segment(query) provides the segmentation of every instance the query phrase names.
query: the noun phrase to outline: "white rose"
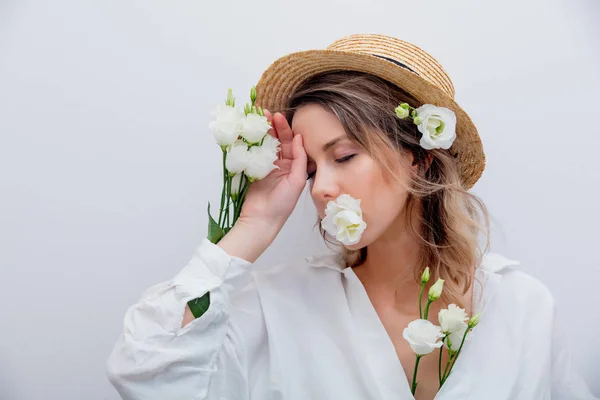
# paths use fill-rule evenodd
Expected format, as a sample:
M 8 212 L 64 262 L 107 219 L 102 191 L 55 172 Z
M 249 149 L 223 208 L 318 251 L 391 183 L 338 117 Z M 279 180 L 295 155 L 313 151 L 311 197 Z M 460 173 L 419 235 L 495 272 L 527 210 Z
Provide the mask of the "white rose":
M 215 118 L 210 122 L 209 127 L 212 131 L 217 143 L 222 147 L 228 146 L 234 143 L 240 134 L 244 115 L 242 111 L 230 106 L 224 105 L 219 105 L 216 110 L 211 113 Z
M 429 104 L 425 104 L 415 110 L 417 115 L 414 121 L 417 125 L 418 129 L 423 135 L 420 141 L 420 145 L 427 150 L 438 148 L 449 149 L 456 137 L 456 117 L 453 111 L 447 108 L 439 107 Z
M 227 150 L 226 164 L 226 168 L 230 173 L 235 174 L 243 172 L 246 168 L 249 161 L 249 157 L 248 146 L 245 142 L 241 140 L 236 140 Z
M 259 143 L 267 133 L 271 126 L 270 126 L 266 117 L 256 114 L 248 114 L 244 119 L 242 124 L 241 135 L 250 143 Z
M 345 245 L 352 245 L 359 242 L 362 234 L 366 228 L 367 224 L 363 220 L 362 211 L 360 207 L 360 200 L 355 199 L 346 194 L 341 194 L 335 201 L 331 201 L 327 204 L 325 212 L 326 216 L 321 223 L 324 230 Z
M 462 341 L 464 335 L 466 330 L 468 329 L 468 326 L 465 322 L 461 327 L 449 334 L 444 344 L 445 348 L 451 348 L 449 349 L 455 352 L 458 351 L 461 345 Z M 452 346 L 447 346 L 449 342 Z M 470 336 L 468 334 L 465 340 Z
M 281 144 L 279 140 L 271 135 L 267 135 L 264 139 L 263 144 L 260 146 L 268 149 L 276 155 L 279 152 L 280 148 L 280 144 Z
M 458 330 L 463 329 L 467 324 L 468 316 L 464 309 L 460 308 L 455 304 L 450 304 L 447 309 L 441 309 L 438 315 L 438 318 L 441 328 L 444 333 L 452 333 Z
M 277 159 L 277 153 L 271 144 L 264 146 L 252 146 L 248 152 L 248 163 L 245 170 L 246 176 L 252 181 L 263 179 L 265 177 L 274 169 L 280 168 L 273 164 Z M 273 140 L 277 140 L 279 142 L 275 137 Z
M 409 323 L 408 327 L 404 329 L 403 334 L 404 339 L 407 340 L 412 350 L 418 355 L 425 355 L 430 353 L 436 349 L 441 347 L 443 343 L 438 340 L 444 336 L 439 326 L 433 325 L 430 321 L 423 319 L 418 319 Z

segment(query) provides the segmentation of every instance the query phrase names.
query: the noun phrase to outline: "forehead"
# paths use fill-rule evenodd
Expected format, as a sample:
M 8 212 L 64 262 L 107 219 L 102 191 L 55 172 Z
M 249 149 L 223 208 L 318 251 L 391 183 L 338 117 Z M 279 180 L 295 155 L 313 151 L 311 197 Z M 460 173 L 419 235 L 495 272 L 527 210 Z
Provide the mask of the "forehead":
M 317 104 L 306 104 L 308 105 L 301 106 L 294 114 L 292 121 L 292 128 L 295 133 L 303 135 L 309 135 L 314 131 L 334 130 L 339 136 L 339 133 L 345 133 L 342 125 L 337 117 L 332 112 Z
M 317 104 L 308 104 L 299 108 L 294 114 L 291 127 L 294 133 L 302 135 L 305 148 L 309 152 L 318 150 L 324 145 L 336 138 L 343 137 L 342 143 L 348 142 L 348 138 L 344 128 L 336 115 Z

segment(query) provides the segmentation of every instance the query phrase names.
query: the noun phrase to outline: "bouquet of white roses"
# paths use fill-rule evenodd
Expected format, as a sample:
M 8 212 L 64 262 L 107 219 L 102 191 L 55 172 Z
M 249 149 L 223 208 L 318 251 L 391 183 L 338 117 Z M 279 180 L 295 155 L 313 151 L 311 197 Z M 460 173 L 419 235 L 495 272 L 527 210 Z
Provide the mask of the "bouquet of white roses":
M 451 372 L 456 360 L 460 354 L 468 334 L 479 322 L 480 315 L 478 314 L 470 318 L 463 309 L 454 304 L 450 304 L 447 309 L 441 309 L 438 315 L 439 327 L 428 320 L 429 309 L 432 302 L 440 298 L 443 288 L 444 279 L 438 279 L 429 291 L 425 310 L 422 309 L 422 297 L 425 286 L 430 278 L 430 271 L 426 266 L 421 278 L 421 288 L 419 298 L 419 312 L 420 318 L 409 323 L 408 327 L 404 329 L 403 335 L 416 355 L 416 359 L 411 389 L 412 394 L 416 393 L 418 365 L 421 358 L 439 348 L 438 374 L 440 388 L 444 384 Z M 445 348 L 448 353 L 448 359 L 444 368 L 442 368 L 442 356 Z
M 278 167 L 273 163 L 278 158 L 280 141 L 267 133 L 271 126 L 260 107 L 255 106 L 256 94 L 256 88 L 252 87 L 250 95 L 251 103 L 246 103 L 243 110 L 236 108 L 232 90 L 229 89 L 225 105 L 219 105 L 213 113 L 214 118 L 210 123 L 209 127 L 222 151 L 223 184 L 218 221 L 210 215 L 210 202 L 208 206 L 209 223 L 208 238 L 211 242 L 216 243 L 230 230 L 238 218 L 248 189 L 251 183 L 264 178 L 274 169 Z
M 208 205 L 208 239 L 215 244 L 232 228 L 239 216 L 250 184 L 267 176 L 273 169 L 280 168 L 273 164 L 278 158 L 280 141 L 268 133 L 271 126 L 260 107 L 255 106 L 256 94 L 256 88 L 252 87 L 250 95 L 251 103 L 246 103 L 243 110 L 236 108 L 232 90 L 229 89 L 225 105 L 219 105 L 213 113 L 213 118 L 209 126 L 222 152 L 222 175 L 223 181 L 218 220 L 214 219 L 210 212 L 210 201 Z M 193 315 L 197 318 L 204 314 L 210 305 L 210 291 L 202 296 L 191 300 L 187 303 Z

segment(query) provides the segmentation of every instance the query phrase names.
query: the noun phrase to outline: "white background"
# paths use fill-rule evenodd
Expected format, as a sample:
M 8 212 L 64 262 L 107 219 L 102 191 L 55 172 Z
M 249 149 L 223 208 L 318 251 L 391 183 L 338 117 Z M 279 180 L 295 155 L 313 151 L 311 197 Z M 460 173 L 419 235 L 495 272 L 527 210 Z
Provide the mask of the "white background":
M 208 130 L 209 111 L 224 100 L 228 86 L 233 88 L 240 105 L 248 100 L 247 92 L 271 61 L 289 52 L 324 47 L 337 38 L 352 33 L 383 33 L 413 42 L 439 59 L 455 82 L 457 100 L 473 118 L 481 133 L 488 159 L 487 169 L 473 191 L 484 199 L 495 219 L 492 249 L 514 259 L 551 289 L 570 332 L 576 365 L 595 392 L 600 396 L 600 319 L 597 304 L 600 275 L 599 239 L 600 169 L 596 161 L 600 142 L 598 115 L 600 84 L 600 3 L 596 1 L 334 1 L 330 0 L 214 2 L 183 0 L 53 0 L 0 0 L 0 305 L 0 399 L 118 399 L 105 376 L 104 364 L 121 330 L 124 313 L 146 287 L 176 275 L 207 231 L 206 201 L 216 204 L 220 194 L 220 152 Z M 323 250 L 317 230 L 311 230 L 317 215 L 306 193 L 283 231 L 258 263 L 264 265 Z

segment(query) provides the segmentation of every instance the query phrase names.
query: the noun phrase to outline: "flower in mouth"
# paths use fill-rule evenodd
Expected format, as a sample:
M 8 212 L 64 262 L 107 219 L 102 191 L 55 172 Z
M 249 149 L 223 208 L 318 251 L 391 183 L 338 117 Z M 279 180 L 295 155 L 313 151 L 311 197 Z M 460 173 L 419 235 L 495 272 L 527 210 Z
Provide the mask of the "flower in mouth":
M 352 245 L 358 243 L 367 225 L 363 220 L 363 215 L 360 206 L 361 199 L 355 199 L 347 194 L 342 194 L 334 201 L 329 201 L 325 211 L 326 217 L 322 220 L 321 225 L 326 232 L 333 236 L 339 241 L 345 245 Z

